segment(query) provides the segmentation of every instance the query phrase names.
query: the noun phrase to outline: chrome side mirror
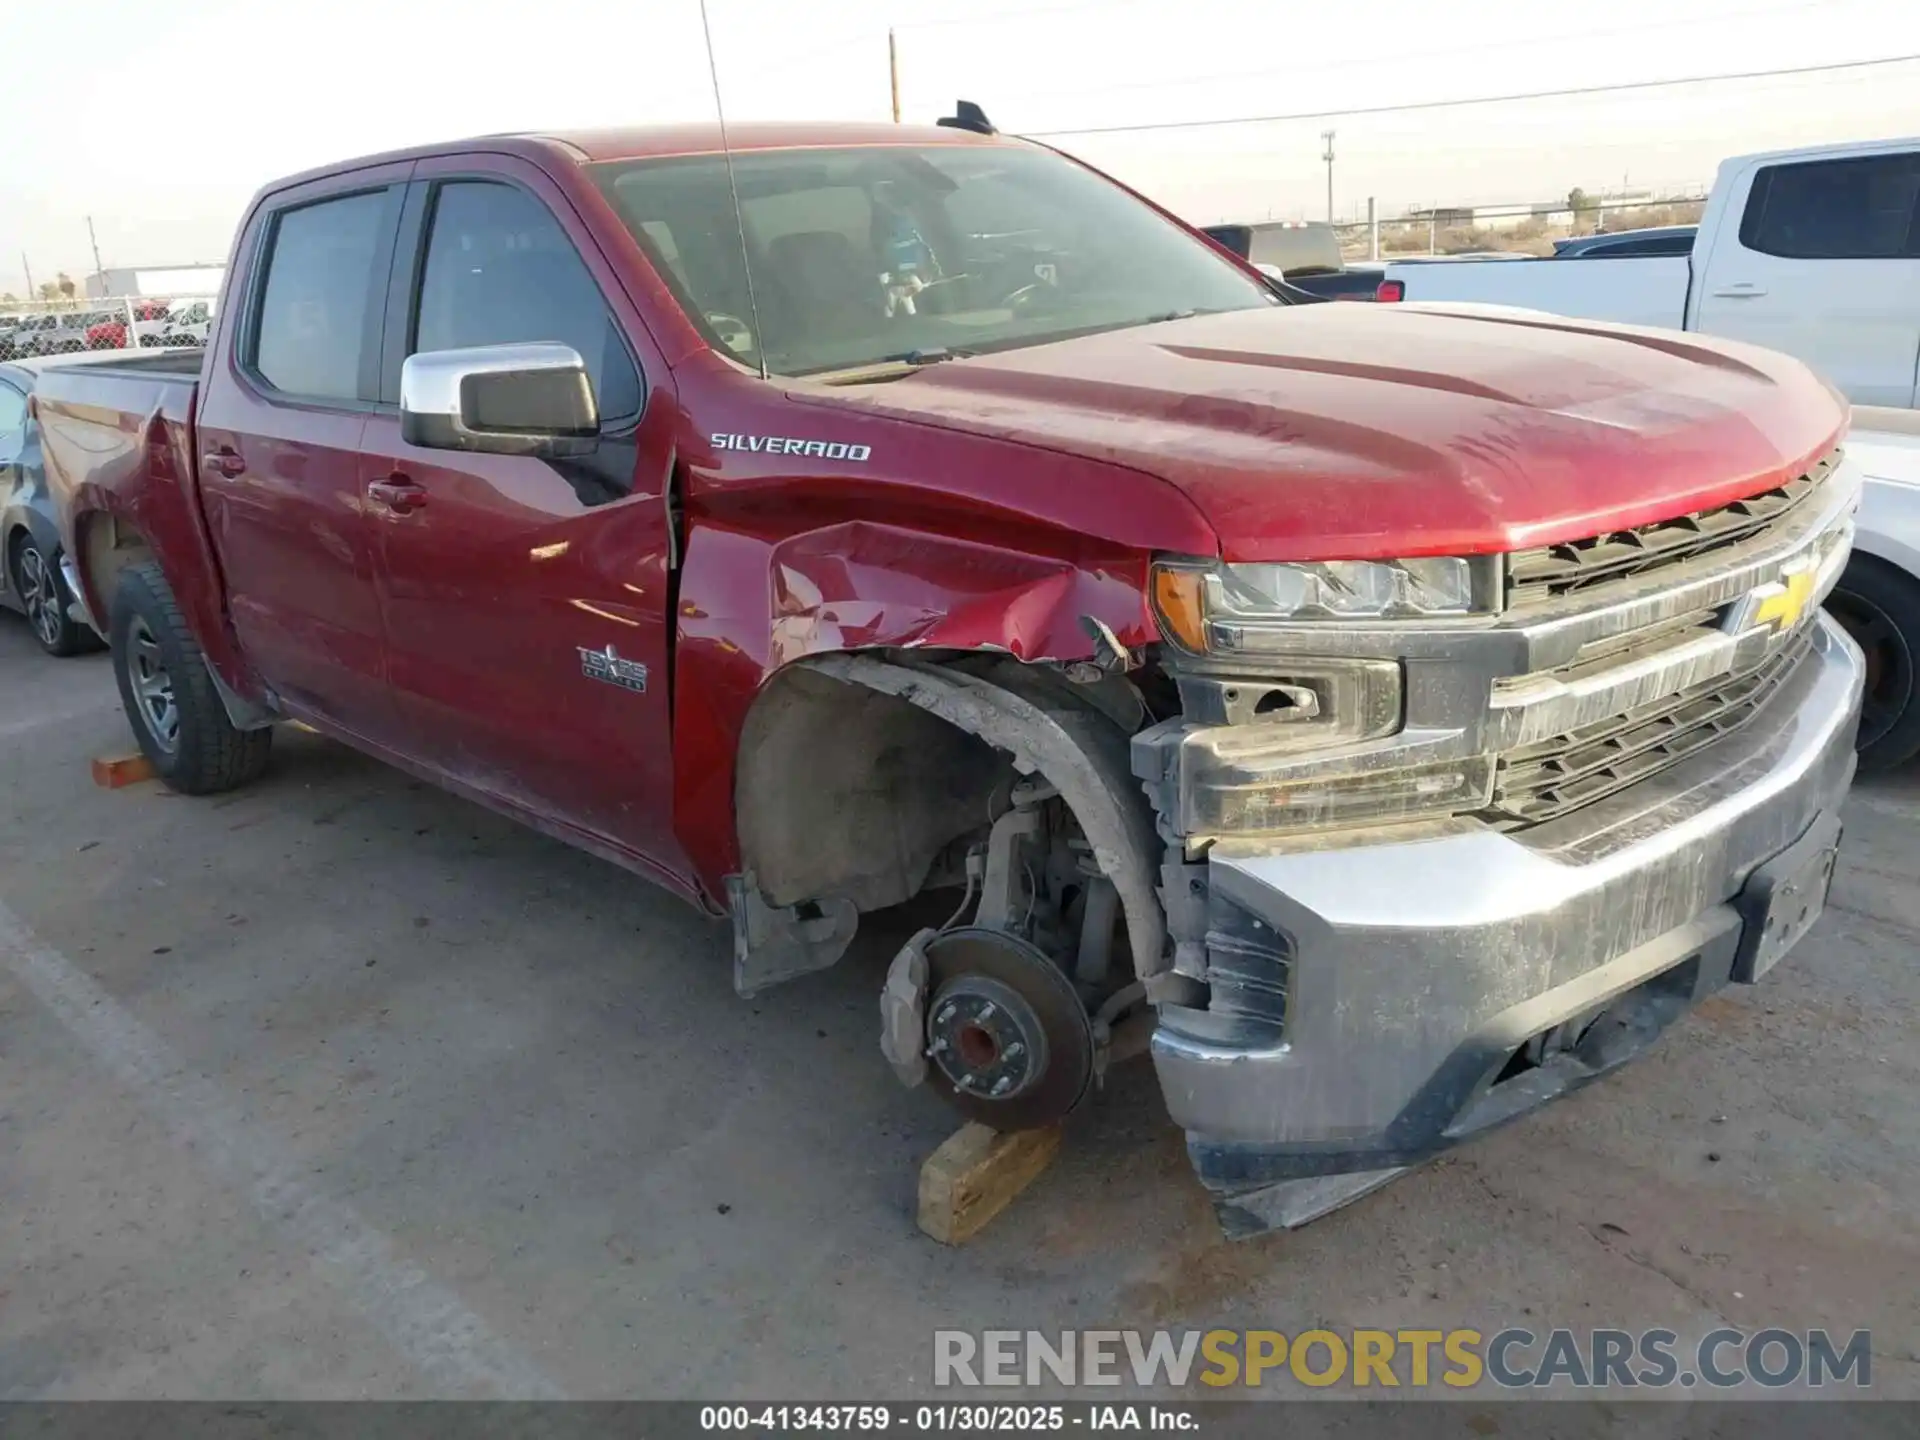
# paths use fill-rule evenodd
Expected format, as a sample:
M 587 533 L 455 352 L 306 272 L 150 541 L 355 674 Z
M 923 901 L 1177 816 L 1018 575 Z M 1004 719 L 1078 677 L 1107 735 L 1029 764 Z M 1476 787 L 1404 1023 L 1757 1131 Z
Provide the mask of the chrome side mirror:
M 554 342 L 505 344 L 419 353 L 407 358 L 402 366 L 400 397 L 402 439 L 410 444 L 426 448 L 574 459 L 591 453 L 597 446 L 600 418 L 584 360 L 571 346 Z

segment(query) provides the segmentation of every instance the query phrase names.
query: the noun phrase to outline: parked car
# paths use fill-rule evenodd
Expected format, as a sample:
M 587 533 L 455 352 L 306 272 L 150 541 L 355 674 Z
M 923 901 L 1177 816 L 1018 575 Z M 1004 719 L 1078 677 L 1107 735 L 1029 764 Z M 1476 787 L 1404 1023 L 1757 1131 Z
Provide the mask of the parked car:
M 1722 164 L 1688 255 L 1584 259 L 1576 266 L 1541 260 L 1412 268 L 1389 265 L 1381 296 L 1414 302 L 1485 302 L 1570 316 L 1685 329 L 1779 350 L 1807 362 L 1857 405 L 1911 407 L 1916 403 L 1916 357 L 1920 355 L 1920 138 L 1813 147 L 1741 157 Z
M 50 654 L 63 657 L 99 647 L 93 628 L 75 615 L 73 587 L 64 574 L 64 556 L 54 502 L 47 487 L 39 426 L 27 403 L 40 374 L 52 365 L 86 363 L 92 356 L 68 356 L 51 359 L 24 359 L 0 364 L 0 606 L 24 613 L 39 645 Z
M 1648 256 L 1685 256 L 1691 253 L 1698 229 L 1697 225 L 1671 225 L 1570 237 L 1553 242 L 1555 258 L 1618 258 Z
M 34 317 L 14 314 L 0 315 L 0 360 L 12 359 L 18 352 L 15 346 L 15 337 L 25 329 Z
M 1384 264 L 1363 261 L 1347 265 L 1336 271 L 1314 271 L 1289 276 L 1269 264 L 1256 262 L 1256 269 L 1322 299 L 1341 301 L 1373 302 L 1384 271 Z
M 91 329 L 114 319 L 109 312 L 71 310 L 54 312 L 40 318 L 40 323 L 25 333 L 26 344 L 16 343 L 19 353 L 27 357 L 79 353 L 89 349 L 88 336 Z
M 1352 266 L 1344 263 L 1337 235 L 1332 226 L 1321 222 L 1292 221 L 1206 227 L 1203 233 L 1272 278 L 1323 299 L 1373 301 L 1383 267 L 1367 261 Z
M 1867 670 L 1859 739 L 1861 766 L 1878 770 L 1905 763 L 1920 753 L 1920 411 L 1858 407 L 1847 450 L 1865 475 L 1855 552 L 1827 606 L 1863 649 Z
M 55 315 L 45 313 L 14 318 L 8 341 L 9 352 L 6 358 L 27 357 L 40 353 L 38 347 L 42 337 L 55 329 L 59 322 Z
M 129 348 L 127 321 L 124 308 L 118 313 L 107 311 L 98 323 L 89 327 L 86 333 L 86 348 L 90 350 Z M 169 307 L 165 301 L 150 300 L 133 304 L 134 323 L 132 344 L 146 346 L 150 337 L 158 337 L 168 321 Z
M 141 337 L 140 345 L 169 347 L 190 346 L 203 346 L 206 342 L 210 324 L 217 307 L 216 300 L 198 300 L 174 305 L 154 335 Z
M 900 1077 L 1000 1130 L 1051 1124 L 1079 1104 L 1122 1041 L 1149 1031 L 1163 1096 L 1231 1231 L 1295 1223 L 1626 1061 L 1702 996 L 1767 972 L 1818 917 L 1835 855 L 1865 666 L 1821 603 L 1847 561 L 1860 476 L 1840 449 L 1847 409 L 1802 363 L 1758 349 L 1559 321 L 1493 322 L 1392 306 L 1297 304 L 1167 213 L 1059 152 L 994 134 L 975 114 L 955 126 L 741 126 L 728 161 L 714 126 L 450 143 L 351 162 L 267 187 L 242 222 L 206 354 L 156 352 L 40 376 L 42 444 L 87 608 L 112 638 L 114 671 L 136 740 L 168 785 L 198 795 L 246 784 L 267 765 L 275 722 L 294 718 L 655 880 L 733 925 L 733 983 L 747 995 L 838 961 L 867 913 L 929 893 L 953 919 L 908 941 L 879 990 L 883 1053 Z

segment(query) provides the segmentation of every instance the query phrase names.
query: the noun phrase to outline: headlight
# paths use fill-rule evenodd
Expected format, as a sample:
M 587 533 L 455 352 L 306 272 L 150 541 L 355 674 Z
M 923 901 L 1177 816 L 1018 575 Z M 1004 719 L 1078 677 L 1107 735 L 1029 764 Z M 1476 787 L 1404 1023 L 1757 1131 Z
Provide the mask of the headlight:
M 1203 653 L 1210 649 L 1209 625 L 1216 621 L 1418 620 L 1462 617 L 1492 612 L 1498 557 L 1426 557 L 1386 561 L 1269 562 L 1213 565 L 1172 561 L 1155 566 L 1153 596 L 1164 633 L 1191 652 Z

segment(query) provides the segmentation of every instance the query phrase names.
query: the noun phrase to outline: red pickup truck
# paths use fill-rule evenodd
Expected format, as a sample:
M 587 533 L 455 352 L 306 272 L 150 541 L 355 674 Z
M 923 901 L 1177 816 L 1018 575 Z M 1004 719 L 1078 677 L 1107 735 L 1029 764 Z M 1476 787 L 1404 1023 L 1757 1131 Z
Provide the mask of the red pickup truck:
M 1860 479 L 1841 452 L 1846 406 L 1796 361 L 1704 337 L 1501 313 L 1300 303 L 1126 188 L 1054 151 L 972 128 L 737 126 L 729 164 L 713 127 L 477 140 L 354 161 L 268 186 L 245 217 L 207 351 L 47 373 L 36 401 L 79 600 L 109 638 L 128 717 L 160 775 L 189 794 L 244 784 L 266 765 L 274 722 L 293 718 L 636 871 L 732 923 L 734 980 L 743 994 L 836 962 L 866 913 L 946 891 L 880 986 L 883 1052 L 900 1075 L 1000 1129 L 1049 1124 L 1081 1102 L 1108 1061 L 1147 1032 L 1168 1107 L 1230 1231 L 1293 1223 L 1619 1064 L 1707 992 L 1760 975 L 1822 908 L 1850 776 L 1863 661 L 1818 605 L 1847 558 Z

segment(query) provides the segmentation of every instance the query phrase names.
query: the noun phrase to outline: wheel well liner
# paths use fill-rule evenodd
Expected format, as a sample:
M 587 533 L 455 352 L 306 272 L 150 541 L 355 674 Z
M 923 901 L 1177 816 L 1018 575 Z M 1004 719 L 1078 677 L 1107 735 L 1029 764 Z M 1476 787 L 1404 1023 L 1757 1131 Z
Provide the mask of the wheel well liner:
M 1165 919 L 1157 893 L 1160 841 L 1143 794 L 1131 774 L 1128 736 L 1108 715 L 1066 693 L 1069 688 L 1010 659 L 990 664 L 987 675 L 921 658 L 844 652 L 808 657 L 798 667 L 905 701 L 1010 758 L 1015 770 L 1040 774 L 1056 788 L 1082 827 L 1098 864 L 1119 892 L 1138 978 L 1149 981 L 1168 967 L 1164 959 Z

